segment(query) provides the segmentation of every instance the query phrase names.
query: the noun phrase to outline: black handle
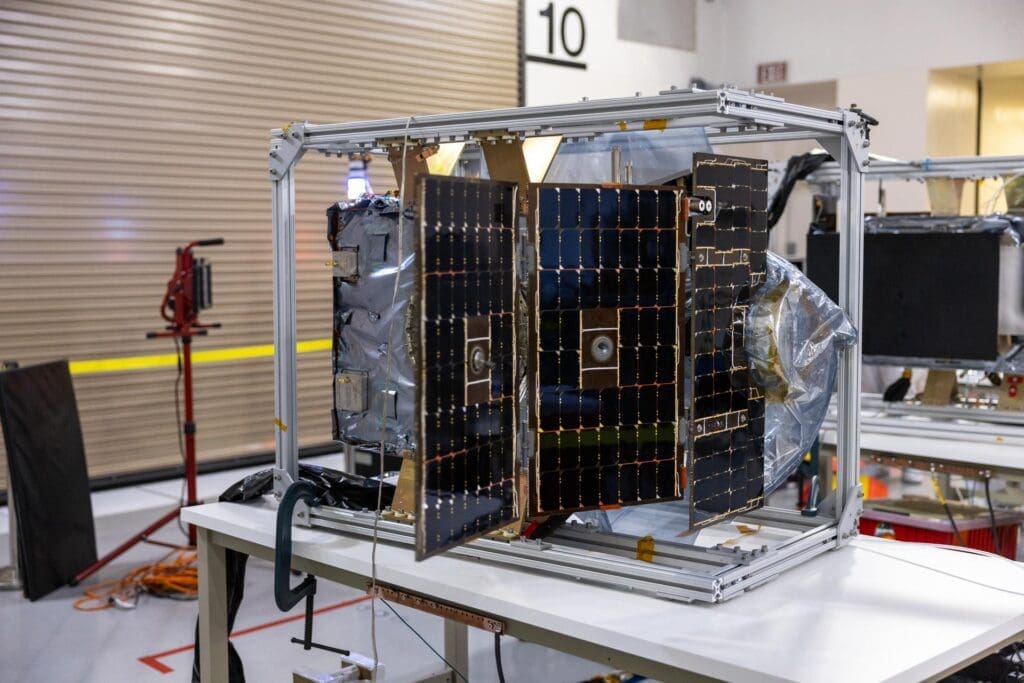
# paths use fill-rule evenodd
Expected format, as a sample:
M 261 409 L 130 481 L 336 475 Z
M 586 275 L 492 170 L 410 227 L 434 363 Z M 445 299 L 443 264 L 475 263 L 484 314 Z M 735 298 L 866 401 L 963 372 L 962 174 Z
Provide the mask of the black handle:
M 195 245 L 200 247 L 211 246 L 220 246 L 224 244 L 224 238 L 211 238 L 213 239 L 200 240 L 196 241 Z
M 277 513 L 276 526 L 274 574 L 274 591 L 276 604 L 281 611 L 288 611 L 303 599 L 314 594 L 316 587 L 316 578 L 309 574 L 294 590 L 290 586 L 290 577 L 292 553 L 291 546 L 292 519 L 296 503 L 302 501 L 311 506 L 316 504 L 315 490 L 312 484 L 303 480 L 291 484 L 281 499 Z

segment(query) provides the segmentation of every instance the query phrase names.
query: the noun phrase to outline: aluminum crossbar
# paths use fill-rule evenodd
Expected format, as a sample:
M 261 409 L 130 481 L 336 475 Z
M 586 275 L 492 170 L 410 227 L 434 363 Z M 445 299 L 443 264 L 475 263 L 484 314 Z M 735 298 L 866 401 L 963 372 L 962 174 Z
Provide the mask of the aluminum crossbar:
M 929 178 L 972 179 L 976 180 L 1014 175 L 1024 171 L 1024 156 L 1009 156 L 967 157 L 941 157 L 910 161 L 872 157 L 870 165 L 864 172 L 868 179 L 924 179 Z M 815 184 L 835 184 L 839 182 L 840 170 L 838 164 L 829 161 L 807 177 L 807 182 Z
M 843 134 L 843 117 L 841 111 L 819 109 L 787 103 L 779 98 L 732 89 L 710 90 L 667 90 L 654 96 L 589 100 L 568 104 L 500 109 L 451 114 L 438 114 L 360 122 L 305 125 L 304 148 L 336 153 L 381 149 L 381 145 L 408 137 L 412 141 L 426 143 L 470 140 L 479 137 L 514 134 L 526 137 L 548 135 L 585 136 L 636 128 L 705 127 L 715 137 L 734 135 L 746 141 L 763 138 L 765 133 L 777 128 L 789 139 Z M 272 130 L 272 138 L 285 137 L 285 129 Z

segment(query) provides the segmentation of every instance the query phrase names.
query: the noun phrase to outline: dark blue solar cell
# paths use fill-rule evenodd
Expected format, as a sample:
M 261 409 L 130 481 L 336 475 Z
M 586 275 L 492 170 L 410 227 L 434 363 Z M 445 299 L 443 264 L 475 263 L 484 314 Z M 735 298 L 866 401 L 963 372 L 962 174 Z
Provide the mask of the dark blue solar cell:
M 620 265 L 620 241 L 617 231 L 611 230 L 605 230 L 599 232 L 600 238 L 600 265 L 604 268 L 618 268 Z
M 580 265 L 584 268 L 595 268 L 599 266 L 600 260 L 599 231 L 595 229 L 588 229 L 580 231 Z
M 579 191 L 575 189 L 568 189 L 564 188 L 559 191 L 559 226 L 562 230 L 578 227 L 580 223 L 580 212 Z
M 597 228 L 599 224 L 598 190 L 591 188 L 580 189 L 579 195 L 580 199 L 580 226 L 583 228 Z
M 596 308 L 599 304 L 599 292 L 598 273 L 594 270 L 583 270 L 579 272 L 580 282 L 580 286 L 579 290 L 580 294 L 580 308 Z
M 658 191 L 658 227 L 663 230 L 668 230 L 673 231 L 676 225 L 677 211 L 677 196 L 675 192 L 664 190 Z
M 638 224 L 640 228 L 652 229 L 657 227 L 657 192 L 650 190 L 641 190 L 639 193 L 639 206 L 638 215 L 639 219 Z
M 554 311 L 542 311 L 540 314 L 540 332 L 539 339 L 542 350 L 556 350 L 559 345 L 559 314 Z
M 560 391 L 559 416 L 559 425 L 560 429 L 571 430 L 577 429 L 581 423 L 581 400 L 578 391 L 572 390 Z
M 618 278 L 619 284 L 619 305 L 623 308 L 636 307 L 639 303 L 639 298 L 638 294 L 639 286 L 639 278 L 638 273 L 634 270 L 620 270 Z
M 539 247 L 541 266 L 543 268 L 556 268 L 559 266 L 560 254 L 559 231 L 555 229 L 545 229 L 540 231 L 540 247 Z
M 580 459 L 580 432 L 570 430 L 558 434 L 559 464 L 560 469 L 565 470 L 573 470 L 579 467 Z
M 581 248 L 580 243 L 581 236 L 579 231 L 573 230 L 558 231 L 560 239 L 560 245 L 561 268 L 577 268 L 580 264 L 580 252 Z M 556 267 L 559 265 L 550 266 L 542 264 L 542 267 Z
M 541 229 L 546 228 L 558 228 L 559 204 L 559 196 L 557 190 L 549 188 L 542 188 L 539 192 L 539 201 L 538 224 Z
M 631 230 L 629 231 L 622 231 L 619 236 L 619 266 L 622 268 L 634 268 L 638 267 L 640 258 L 640 231 Z
M 559 274 L 555 271 L 542 271 L 539 278 L 540 284 L 539 290 L 540 306 L 542 310 L 552 310 L 558 308 L 559 283 Z
M 619 293 L 618 273 L 614 270 L 610 269 L 603 269 L 598 273 L 599 281 L 599 305 L 603 308 L 615 308 L 620 304 Z
M 600 191 L 600 222 L 599 224 L 601 228 L 616 228 L 619 224 L 619 190 L 612 188 L 602 188 Z
M 638 191 L 631 189 L 623 189 L 620 193 L 620 206 L 619 210 L 620 222 L 620 227 L 627 229 L 637 227 L 638 223 L 639 208 L 638 203 L 639 195 Z
M 639 264 L 641 268 L 656 268 L 658 265 L 658 232 L 653 230 L 641 230 L 639 233 Z
M 658 231 L 658 266 L 676 269 L 677 239 L 675 231 Z
M 599 484 L 599 469 L 596 467 L 580 470 L 580 491 L 581 505 L 587 507 L 596 506 L 600 504 Z
M 580 305 L 580 298 L 579 294 L 580 286 L 580 276 L 578 271 L 562 271 L 558 274 L 559 280 L 559 307 L 564 310 L 567 309 L 577 309 Z

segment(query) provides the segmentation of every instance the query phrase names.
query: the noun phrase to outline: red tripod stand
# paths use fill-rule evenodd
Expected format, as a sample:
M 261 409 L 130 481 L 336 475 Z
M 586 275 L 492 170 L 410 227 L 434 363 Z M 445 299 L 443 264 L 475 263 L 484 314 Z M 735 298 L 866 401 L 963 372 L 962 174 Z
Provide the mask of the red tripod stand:
M 168 323 L 164 331 L 147 333 L 147 338 L 172 338 L 181 340 L 182 349 L 180 358 L 183 384 L 184 406 L 184 423 L 181 427 L 184 439 L 184 474 L 186 485 L 185 507 L 197 504 L 196 477 L 195 424 L 194 420 L 191 345 L 193 336 L 206 335 L 209 329 L 221 327 L 218 323 L 204 324 L 198 321 L 199 312 L 212 306 L 211 269 L 205 259 L 194 257 L 192 248 L 223 245 L 225 240 L 218 238 L 191 242 L 176 251 L 175 269 L 161 303 L 160 314 Z M 178 517 L 181 509 L 174 509 L 76 575 L 70 583 L 76 585 L 140 542 L 147 542 L 164 545 L 149 538 L 149 536 Z M 188 529 L 189 544 L 194 546 L 196 542 L 194 526 Z

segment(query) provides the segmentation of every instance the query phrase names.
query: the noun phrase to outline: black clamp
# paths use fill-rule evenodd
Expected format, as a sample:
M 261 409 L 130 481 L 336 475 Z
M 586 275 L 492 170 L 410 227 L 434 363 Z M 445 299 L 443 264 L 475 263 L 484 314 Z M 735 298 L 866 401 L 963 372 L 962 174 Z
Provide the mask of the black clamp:
M 314 576 L 308 575 L 294 590 L 290 586 L 290 579 L 292 552 L 291 547 L 292 519 L 296 504 L 301 501 L 312 507 L 316 505 L 317 501 L 313 485 L 304 481 L 298 481 L 291 484 L 281 499 L 277 513 L 276 524 L 274 582 L 275 601 L 280 611 L 288 611 L 304 598 L 311 602 L 316 590 L 316 580 Z
M 303 645 L 305 651 L 315 648 L 347 656 L 351 653 L 347 650 L 316 643 L 312 639 L 316 578 L 310 573 L 294 590 L 290 585 L 292 552 L 291 545 L 292 520 L 297 503 L 304 502 L 311 508 L 319 503 L 314 486 L 307 481 L 298 481 L 291 484 L 281 499 L 277 513 L 276 525 L 274 576 L 274 589 L 275 601 L 279 609 L 286 612 L 293 608 L 301 600 L 305 599 L 304 629 L 304 639 L 291 638 L 291 642 Z

